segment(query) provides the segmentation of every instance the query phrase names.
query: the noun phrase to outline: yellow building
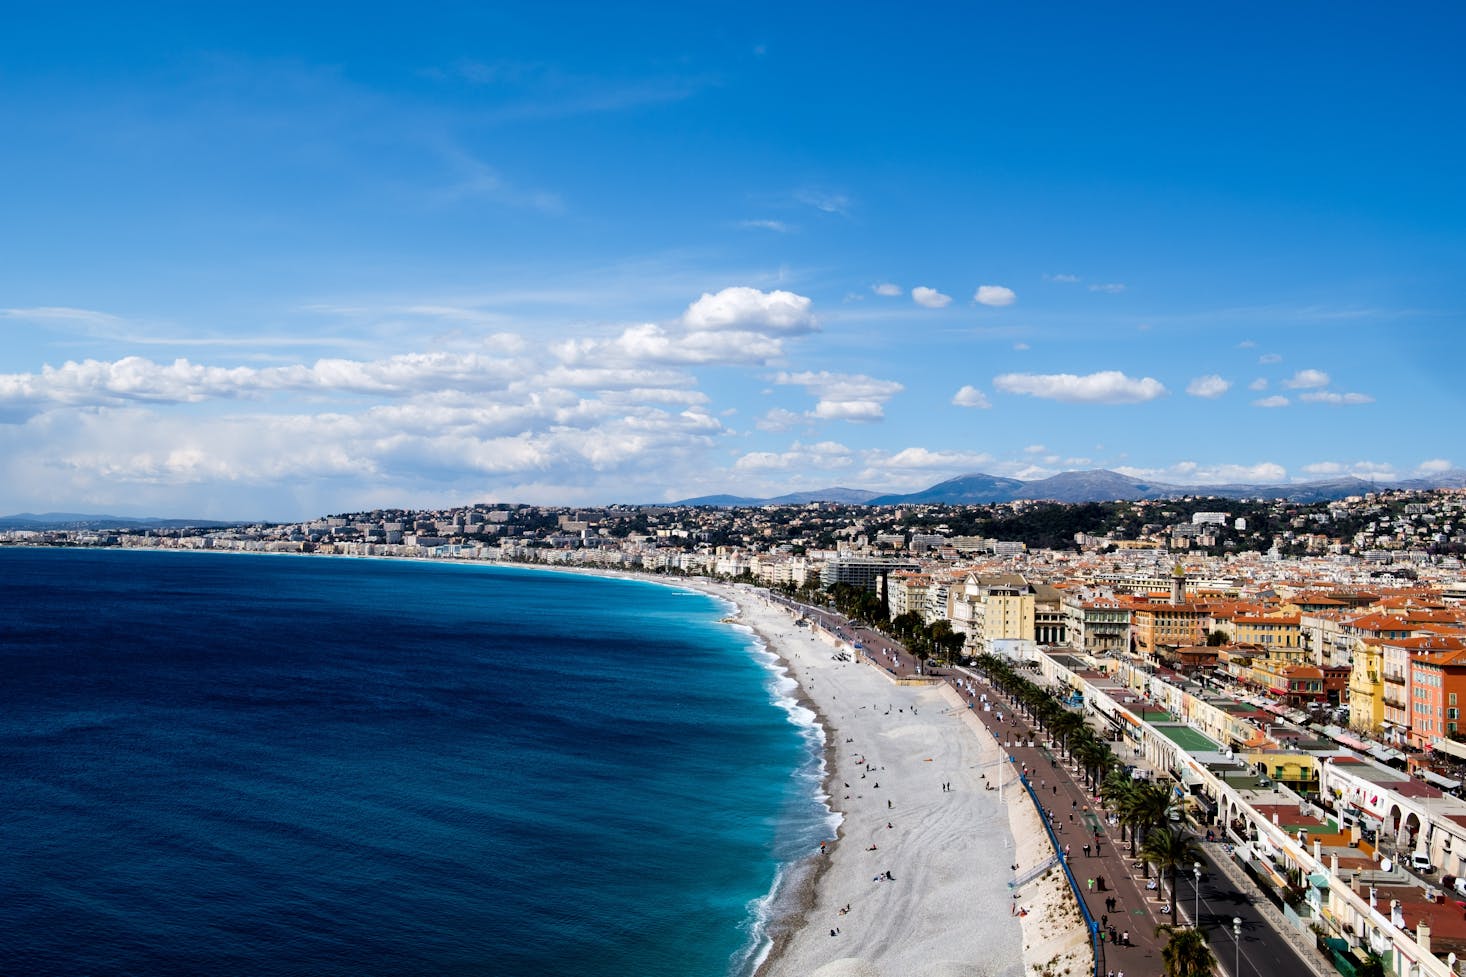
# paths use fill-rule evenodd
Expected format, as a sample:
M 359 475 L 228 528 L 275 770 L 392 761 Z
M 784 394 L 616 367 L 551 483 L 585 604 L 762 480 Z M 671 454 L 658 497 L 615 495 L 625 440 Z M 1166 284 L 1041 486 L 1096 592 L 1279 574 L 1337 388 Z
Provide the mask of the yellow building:
M 1300 647 L 1299 615 L 1281 616 L 1238 616 L 1232 618 L 1232 639 L 1235 643 L 1256 645 L 1269 649 L 1295 649 Z
M 1350 727 L 1369 734 L 1380 729 L 1384 718 L 1384 685 L 1382 671 L 1382 650 L 1377 642 L 1360 642 L 1355 648 L 1349 686 Z
M 1026 581 L 1019 582 L 995 581 L 988 585 L 982 607 L 982 633 L 985 642 L 1007 639 L 1023 639 L 1031 641 L 1035 639 L 1035 595 Z

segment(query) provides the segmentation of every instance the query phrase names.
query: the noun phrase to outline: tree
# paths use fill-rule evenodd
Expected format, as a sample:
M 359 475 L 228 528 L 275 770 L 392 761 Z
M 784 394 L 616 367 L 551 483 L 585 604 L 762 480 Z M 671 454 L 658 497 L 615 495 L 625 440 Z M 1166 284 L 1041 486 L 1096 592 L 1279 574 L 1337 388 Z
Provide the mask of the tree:
M 1135 858 L 1140 840 L 1152 828 L 1162 824 L 1167 816 L 1171 800 L 1170 789 L 1164 784 L 1153 782 L 1136 782 L 1134 791 L 1125 798 L 1120 814 L 1121 822 L 1127 822 L 1131 830 L 1131 856 Z M 1149 877 L 1149 861 L 1143 861 L 1144 876 Z
M 1071 748 L 1071 753 L 1081 765 L 1087 786 L 1099 783 L 1118 763 L 1108 744 L 1097 739 L 1086 729 L 1076 737 Z
M 1170 923 L 1156 927 L 1156 936 L 1166 935 L 1168 939 L 1162 950 L 1163 971 L 1164 977 L 1214 977 L 1216 960 L 1200 929 L 1192 927 L 1181 927 Z
M 1176 917 L 1177 901 L 1176 879 L 1179 869 L 1199 861 L 1202 853 L 1194 838 L 1184 831 L 1161 827 L 1147 833 L 1141 851 L 1142 859 L 1157 866 L 1158 873 L 1169 878 L 1170 886 L 1170 903 L 1172 918 Z
M 1087 728 L 1084 719 L 1076 713 L 1066 711 L 1055 717 L 1049 728 L 1052 735 L 1059 741 L 1061 748 L 1066 755 L 1072 755 L 1071 745 L 1078 745 L 1074 739 L 1075 735 Z
M 907 611 L 892 619 L 889 626 L 891 633 L 900 640 L 907 641 L 921 633 L 925 629 L 925 625 L 920 615 L 914 612 Z
M 1207 646 L 1212 647 L 1224 646 L 1229 642 L 1230 638 L 1227 632 L 1218 629 L 1210 632 L 1207 637 L 1206 642 Z

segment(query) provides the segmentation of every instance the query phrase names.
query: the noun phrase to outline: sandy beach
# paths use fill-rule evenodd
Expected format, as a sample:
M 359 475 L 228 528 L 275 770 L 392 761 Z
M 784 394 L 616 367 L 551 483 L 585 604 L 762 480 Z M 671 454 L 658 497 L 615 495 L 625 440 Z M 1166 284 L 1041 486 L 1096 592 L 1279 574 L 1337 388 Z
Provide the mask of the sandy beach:
M 859 660 L 842 641 L 817 629 L 797 626 L 789 612 L 750 589 L 703 583 L 696 586 L 739 605 L 738 621 L 754 630 L 785 663 L 826 726 L 830 804 L 843 818 L 837 837 L 828 841 L 825 854 L 814 852 L 813 884 L 796 895 L 801 910 L 773 926 L 774 948 L 759 971 L 760 977 L 925 977 L 1010 977 L 1051 967 L 1053 973 L 1085 973 L 1088 952 L 1071 900 L 1055 869 L 1015 890 L 1009 883 L 1051 855 L 1037 817 L 995 740 L 957 692 L 944 684 L 901 684 L 879 667 Z

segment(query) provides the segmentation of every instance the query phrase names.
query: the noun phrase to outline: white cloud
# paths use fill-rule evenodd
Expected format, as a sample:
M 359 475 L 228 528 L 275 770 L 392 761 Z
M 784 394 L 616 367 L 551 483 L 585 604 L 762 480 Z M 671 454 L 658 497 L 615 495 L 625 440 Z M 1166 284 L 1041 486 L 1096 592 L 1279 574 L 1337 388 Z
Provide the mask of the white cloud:
M 1012 289 L 998 285 L 980 285 L 974 294 L 973 299 L 976 303 L 992 307 L 1002 307 L 1012 305 L 1016 300 L 1016 294 Z
M 120 405 L 130 403 L 196 403 L 209 400 L 257 397 L 276 392 L 367 394 L 396 397 L 443 389 L 485 391 L 502 389 L 521 374 L 522 366 L 511 359 L 473 354 L 405 354 L 378 361 L 320 359 L 313 364 L 265 368 L 204 366 L 181 358 L 165 365 L 134 355 L 112 362 L 93 360 L 69 361 L 59 367 L 45 366 L 40 374 L 0 374 L 0 403 L 39 407 Z
M 755 331 L 732 330 L 673 333 L 656 324 L 643 324 L 626 328 L 620 336 L 607 340 L 586 339 L 565 341 L 551 346 L 552 353 L 567 363 L 588 363 L 609 362 L 618 364 L 637 363 L 698 365 L 725 364 L 763 365 L 783 357 L 782 339 Z
M 1020 394 L 1072 403 L 1100 403 L 1107 404 L 1138 403 L 1152 400 L 1167 394 L 1166 388 L 1158 381 L 1149 377 L 1134 379 L 1119 371 L 1103 371 L 1083 376 L 1068 374 L 1029 374 L 1013 373 L 1000 375 L 993 380 L 994 388 L 1006 393 Z
M 818 400 L 812 416 L 821 419 L 863 422 L 883 419 L 885 402 L 904 389 L 902 384 L 858 374 L 839 374 L 822 371 L 818 372 L 782 373 L 775 377 L 775 383 L 801 386 Z
M 1417 471 L 1423 474 L 1438 474 L 1452 470 L 1454 466 L 1450 461 L 1443 459 L 1432 459 L 1423 462 L 1417 467 Z
M 882 456 L 878 453 L 874 453 L 866 459 L 868 465 L 875 465 L 884 470 L 956 471 L 969 470 L 975 466 L 984 464 L 992 460 L 990 454 L 954 451 L 934 451 L 919 447 L 909 447 L 888 456 Z
M 1263 354 L 1259 356 L 1259 363 L 1267 365 L 1279 363 L 1284 358 L 1279 354 L 1272 353 L 1268 354 Z
M 1221 463 L 1206 465 L 1191 461 L 1182 461 L 1166 468 L 1148 469 L 1129 466 L 1115 466 L 1114 471 L 1133 477 L 1185 485 L 1252 484 L 1277 484 L 1286 483 L 1288 479 L 1287 470 L 1281 465 L 1271 462 L 1264 462 L 1248 465 Z
M 1250 382 L 1249 389 L 1253 391 L 1262 391 L 1267 389 L 1269 385 L 1269 381 L 1265 378 L 1259 377 Z
M 1044 274 L 1043 279 L 1050 282 L 1071 284 L 1080 282 L 1080 277 L 1074 274 L 1061 273 L 1057 274 Z
M 948 306 L 952 300 L 950 296 L 942 293 L 935 289 L 924 286 L 916 286 L 911 291 L 912 298 L 917 304 L 927 308 L 942 308 Z
M 853 453 L 846 447 L 836 442 L 827 441 L 808 445 L 795 441 L 787 452 L 750 452 L 738 458 L 733 465 L 736 471 L 779 471 L 842 468 L 848 467 L 854 460 Z
M 1027 454 L 1042 454 L 1047 450 L 1046 446 L 1041 444 L 1035 444 L 1023 447 L 1023 452 Z
M 1016 351 L 1027 351 L 1031 349 L 1030 344 L 1023 342 L 1015 342 L 1012 348 Z
M 780 290 L 765 292 L 747 286 L 734 286 L 722 290 L 715 294 L 705 293 L 688 307 L 682 318 L 683 324 L 692 331 L 733 330 L 790 335 L 814 332 L 817 326 L 810 309 L 811 299 L 788 291 Z
M 965 385 L 956 392 L 951 401 L 954 406 L 986 409 L 991 407 L 991 403 L 981 391 L 970 385 Z
M 879 283 L 871 286 L 872 290 L 875 294 L 888 297 L 892 297 L 901 295 L 903 290 L 900 286 L 894 283 L 885 282 L 887 283 Z
M 1319 462 L 1303 466 L 1303 473 L 1312 476 L 1329 476 L 1341 474 L 1346 470 L 1344 465 L 1336 462 Z
M 1126 286 L 1122 283 L 1097 283 L 1088 286 L 1088 290 L 1092 292 L 1111 294 L 1118 294 L 1126 291 Z
M 740 221 L 737 226 L 742 229 L 761 230 L 766 230 L 778 233 L 788 233 L 791 229 L 785 222 L 771 219 L 754 219 Z
M 1192 396 L 1210 399 L 1218 397 L 1227 392 L 1231 386 L 1231 382 L 1214 374 L 1193 378 L 1186 387 L 1186 393 Z
M 773 432 L 782 432 L 790 429 L 807 420 L 804 415 L 779 408 L 775 408 L 770 410 L 761 418 L 755 422 L 755 426 L 761 430 Z
M 192 511 L 206 499 L 216 513 L 272 515 L 258 509 L 283 483 L 297 500 L 318 492 L 345 508 L 357 492 L 381 492 L 397 500 L 420 493 L 441 498 L 458 484 L 467 492 L 481 492 L 485 476 L 527 478 L 571 486 L 595 473 L 611 473 L 626 483 L 648 471 L 669 470 L 690 452 L 709 448 L 723 432 L 718 421 L 696 406 L 670 410 L 617 398 L 602 402 L 550 390 L 507 391 L 493 400 L 467 395 L 456 401 L 438 397 L 319 414 L 246 412 L 229 415 L 186 413 L 149 404 L 48 412 L 0 432 L 6 450 L 0 457 L 0 475 L 12 493 L 44 498 L 56 490 L 49 484 L 64 479 L 67 499 Z
M 56 306 L 52 307 L 6 308 L 0 310 L 0 318 L 10 318 L 38 322 L 72 322 L 90 325 L 113 325 L 122 322 L 120 318 L 112 314 L 86 309 Z
M 1306 402 L 1334 405 L 1356 405 L 1374 403 L 1374 397 L 1360 393 L 1341 393 L 1330 391 L 1312 391 L 1299 394 L 1299 399 Z
M 805 188 L 795 192 L 794 196 L 797 201 L 825 213 L 837 214 L 843 216 L 848 216 L 852 202 L 849 197 L 843 193 L 833 192 L 816 188 Z
M 1292 378 L 1283 381 L 1283 386 L 1292 389 L 1307 389 L 1324 387 L 1329 384 L 1330 378 L 1327 373 L 1312 369 L 1306 369 L 1296 372 Z
M 1280 408 L 1289 406 L 1290 402 L 1287 397 L 1279 395 L 1274 395 L 1253 401 L 1253 406 L 1264 408 Z
M 1255 348 L 1256 344 L 1254 340 L 1242 340 L 1237 344 L 1237 348 L 1246 349 Z

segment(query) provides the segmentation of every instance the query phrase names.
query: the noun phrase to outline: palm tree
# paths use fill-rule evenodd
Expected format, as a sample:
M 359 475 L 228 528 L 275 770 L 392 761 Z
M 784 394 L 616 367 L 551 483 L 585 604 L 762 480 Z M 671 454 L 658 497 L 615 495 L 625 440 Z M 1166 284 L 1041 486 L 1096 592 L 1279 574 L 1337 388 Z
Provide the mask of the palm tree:
M 1163 970 L 1164 977 L 1214 977 L 1216 960 L 1204 936 L 1199 929 L 1166 924 L 1158 926 L 1155 931 L 1157 936 L 1165 935 L 1169 938 L 1162 950 Z
M 1050 725 L 1051 734 L 1059 741 L 1063 753 L 1070 754 L 1070 745 L 1076 733 L 1087 728 L 1083 718 L 1077 714 L 1065 710 L 1059 715 L 1055 716 Z
M 1170 909 L 1174 920 L 1177 907 L 1176 879 L 1179 868 L 1200 861 L 1202 853 L 1193 836 L 1183 831 L 1162 827 L 1147 833 L 1140 853 L 1147 863 L 1155 863 L 1158 873 L 1169 878 L 1170 886 Z
M 1108 745 L 1098 740 L 1091 733 L 1075 738 L 1079 741 L 1072 747 L 1071 752 L 1078 761 L 1084 774 L 1085 784 L 1087 788 L 1099 782 L 1103 770 L 1116 762 Z
M 1136 790 L 1136 783 L 1130 775 L 1120 770 L 1113 770 L 1100 785 L 1100 792 L 1105 804 L 1119 816 L 1123 811 L 1129 798 Z M 1127 839 L 1128 823 L 1121 818 L 1120 822 L 1122 843 Z
M 1131 858 L 1136 857 L 1139 841 L 1150 829 L 1164 823 L 1171 801 L 1170 789 L 1165 784 L 1154 782 L 1137 782 L 1133 791 L 1126 799 L 1120 813 L 1121 820 L 1128 822 L 1131 830 Z M 1144 875 L 1148 878 L 1149 862 L 1143 862 Z

